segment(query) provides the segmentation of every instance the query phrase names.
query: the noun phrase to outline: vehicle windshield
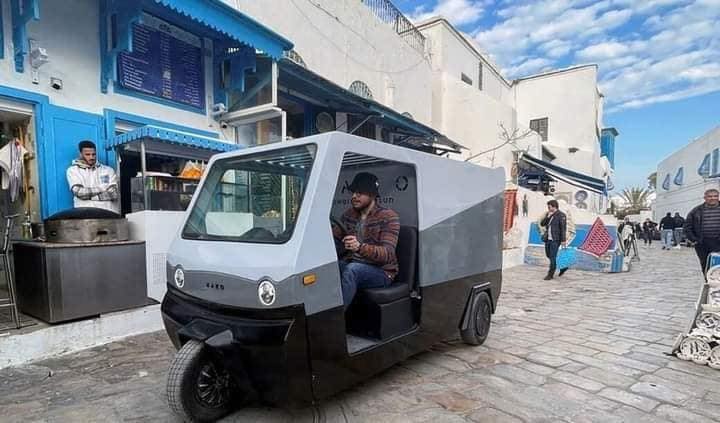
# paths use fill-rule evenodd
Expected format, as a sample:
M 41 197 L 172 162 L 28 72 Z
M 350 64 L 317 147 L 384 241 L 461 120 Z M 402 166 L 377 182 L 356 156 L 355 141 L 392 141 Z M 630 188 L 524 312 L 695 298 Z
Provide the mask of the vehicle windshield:
M 219 160 L 212 165 L 183 230 L 182 237 L 189 239 L 268 243 L 283 243 L 289 240 L 293 231 L 315 156 L 316 149 L 315 145 L 304 145 L 279 150 Z

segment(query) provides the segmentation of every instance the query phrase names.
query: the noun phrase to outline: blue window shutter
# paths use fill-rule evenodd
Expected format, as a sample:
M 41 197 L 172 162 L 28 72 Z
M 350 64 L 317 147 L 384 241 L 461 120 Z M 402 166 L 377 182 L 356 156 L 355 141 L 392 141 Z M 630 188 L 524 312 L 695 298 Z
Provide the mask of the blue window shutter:
M 684 173 L 684 168 L 682 167 L 681 166 L 678 170 L 674 179 L 674 184 L 679 186 L 683 185 Z
M 706 154 L 698 169 L 698 175 L 699 175 L 703 177 L 708 177 L 710 174 L 710 168 L 711 156 L 710 154 Z

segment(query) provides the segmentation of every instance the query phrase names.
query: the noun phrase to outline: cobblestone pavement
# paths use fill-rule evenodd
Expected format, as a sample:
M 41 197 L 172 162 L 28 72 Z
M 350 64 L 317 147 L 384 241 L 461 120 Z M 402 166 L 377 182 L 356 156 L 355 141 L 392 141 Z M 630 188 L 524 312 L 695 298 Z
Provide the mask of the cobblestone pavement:
M 226 419 L 230 422 L 250 421 L 415 422 L 705 422 L 720 420 L 720 373 L 707 367 L 685 362 L 665 355 L 676 337 L 690 322 L 701 281 L 697 261 L 692 251 L 641 250 L 644 259 L 628 274 L 614 275 L 570 271 L 562 278 L 548 283 L 541 280 L 543 268 L 519 267 L 506 271 L 504 290 L 487 344 L 473 349 L 458 342 L 445 343 L 396 366 L 373 379 L 325 403 L 319 410 L 287 411 L 260 408 L 246 409 Z M 29 366 L 0 371 L 0 421 L 103 422 L 126 421 L 172 421 L 163 397 L 166 367 L 174 351 L 163 333 L 155 333 Z

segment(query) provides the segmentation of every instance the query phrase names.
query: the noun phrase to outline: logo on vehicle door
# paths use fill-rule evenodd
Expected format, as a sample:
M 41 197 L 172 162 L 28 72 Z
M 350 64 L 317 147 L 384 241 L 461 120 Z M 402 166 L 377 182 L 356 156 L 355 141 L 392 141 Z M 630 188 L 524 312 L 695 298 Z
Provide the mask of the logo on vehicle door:
M 269 280 L 263 280 L 258 286 L 258 296 L 260 301 L 264 306 L 269 306 L 275 303 L 276 297 L 276 291 L 274 286 Z
M 174 281 L 177 287 L 179 288 L 183 288 L 185 281 L 185 277 L 182 268 L 178 267 L 175 271 L 174 276 Z

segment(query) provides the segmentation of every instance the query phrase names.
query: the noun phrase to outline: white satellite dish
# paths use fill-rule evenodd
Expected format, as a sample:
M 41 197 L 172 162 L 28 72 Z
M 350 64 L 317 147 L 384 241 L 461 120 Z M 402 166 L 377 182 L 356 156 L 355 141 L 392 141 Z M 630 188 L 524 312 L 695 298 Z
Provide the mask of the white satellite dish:
M 322 133 L 336 130 L 335 129 L 335 121 L 333 117 L 330 113 L 326 112 L 320 112 L 316 117 L 315 125 L 318 132 Z

